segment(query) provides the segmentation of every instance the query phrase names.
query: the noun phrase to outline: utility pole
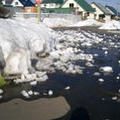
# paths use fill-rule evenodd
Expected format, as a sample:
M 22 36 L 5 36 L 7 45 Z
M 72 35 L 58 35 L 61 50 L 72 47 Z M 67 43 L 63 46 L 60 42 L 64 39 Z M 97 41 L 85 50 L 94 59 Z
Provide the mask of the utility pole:
M 39 24 L 41 16 L 41 8 L 40 4 L 42 3 L 42 0 L 36 0 L 35 2 L 37 6 L 37 24 Z

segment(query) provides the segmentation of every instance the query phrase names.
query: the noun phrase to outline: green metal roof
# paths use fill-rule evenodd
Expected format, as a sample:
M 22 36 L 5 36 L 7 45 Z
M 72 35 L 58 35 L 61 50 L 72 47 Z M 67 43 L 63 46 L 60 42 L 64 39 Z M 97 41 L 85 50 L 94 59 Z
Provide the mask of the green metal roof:
M 63 0 L 43 0 L 43 3 L 54 3 L 59 4 L 63 4 Z
M 95 12 L 94 8 L 90 7 L 92 6 L 90 5 L 84 0 L 75 0 L 85 11 L 90 12 Z
M 92 2 L 94 3 L 92 4 L 94 4 L 106 15 L 112 15 L 112 13 L 107 10 L 104 6 L 99 3 Z
M 69 14 L 73 12 L 74 8 L 44 8 L 43 11 L 45 13 L 64 13 L 62 14 L 68 13 Z

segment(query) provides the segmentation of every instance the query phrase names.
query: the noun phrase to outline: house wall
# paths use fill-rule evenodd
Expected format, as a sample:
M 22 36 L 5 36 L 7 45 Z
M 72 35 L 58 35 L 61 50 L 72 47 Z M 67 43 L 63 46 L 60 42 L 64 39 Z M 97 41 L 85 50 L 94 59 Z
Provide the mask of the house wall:
M 93 2 L 91 5 L 94 9 L 95 7 L 95 12 L 93 13 L 97 16 L 94 18 L 98 20 L 99 19 L 99 15 L 104 14 Z
M 31 13 L 37 13 L 37 7 L 25 7 L 24 10 L 24 12 Z
M 45 3 L 41 4 L 41 7 L 44 8 L 59 8 L 60 6 L 60 4 L 51 3 L 43 4 Z
M 62 8 L 69 8 L 71 6 L 69 6 L 72 2 L 74 4 L 74 8 L 76 8 L 76 12 L 82 12 L 83 13 L 83 17 L 86 12 L 80 5 L 73 0 L 68 0 L 64 3 L 66 4 L 63 4 Z
M 111 15 L 105 15 L 104 21 L 105 20 L 106 21 L 110 21 L 111 19 Z
M 86 18 L 90 19 L 94 19 L 95 18 L 95 14 L 93 13 L 89 13 L 89 16 Z
M 11 4 L 12 6 L 17 7 L 23 7 L 23 4 L 18 0 L 13 0 L 13 2 Z

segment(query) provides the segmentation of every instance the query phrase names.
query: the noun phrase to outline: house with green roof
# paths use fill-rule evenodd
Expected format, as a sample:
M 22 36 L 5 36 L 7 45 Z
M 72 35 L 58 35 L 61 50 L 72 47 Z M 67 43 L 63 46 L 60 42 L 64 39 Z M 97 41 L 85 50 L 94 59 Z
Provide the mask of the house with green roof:
M 42 8 L 53 8 L 51 9 L 56 8 L 60 8 L 60 7 L 63 3 L 65 1 L 61 0 L 43 0 L 42 4 L 41 5 Z
M 99 20 L 103 19 L 102 20 L 108 21 L 112 19 L 111 18 L 113 14 L 102 5 L 99 3 L 92 2 L 91 5 L 95 10 L 95 19 Z
M 92 8 L 90 4 L 89 4 L 84 0 L 66 0 L 62 6 L 62 8 L 74 8 L 75 9 L 75 13 L 79 15 L 81 15 L 81 16 L 83 19 L 88 18 L 94 18 L 94 12 L 95 12 L 94 8 Z

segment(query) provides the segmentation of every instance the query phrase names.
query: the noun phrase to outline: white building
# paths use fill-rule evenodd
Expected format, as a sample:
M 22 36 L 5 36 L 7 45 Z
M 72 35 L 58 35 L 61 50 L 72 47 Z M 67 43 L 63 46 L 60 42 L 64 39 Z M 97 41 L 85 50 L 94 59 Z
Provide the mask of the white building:
M 13 0 L 11 4 L 13 7 L 23 7 L 24 5 L 18 0 Z
M 84 0 L 66 0 L 66 1 L 62 6 L 62 8 L 75 8 L 75 10 L 76 14 L 82 15 L 81 16 L 83 19 L 88 18 L 94 18 L 94 9 Z
M 103 20 L 107 21 L 111 20 L 112 13 L 108 11 L 105 7 L 98 3 L 92 2 L 91 5 L 95 10 L 95 19 L 99 20 Z
M 63 0 L 43 0 L 43 1 L 41 5 L 42 8 L 60 8 L 63 3 Z

